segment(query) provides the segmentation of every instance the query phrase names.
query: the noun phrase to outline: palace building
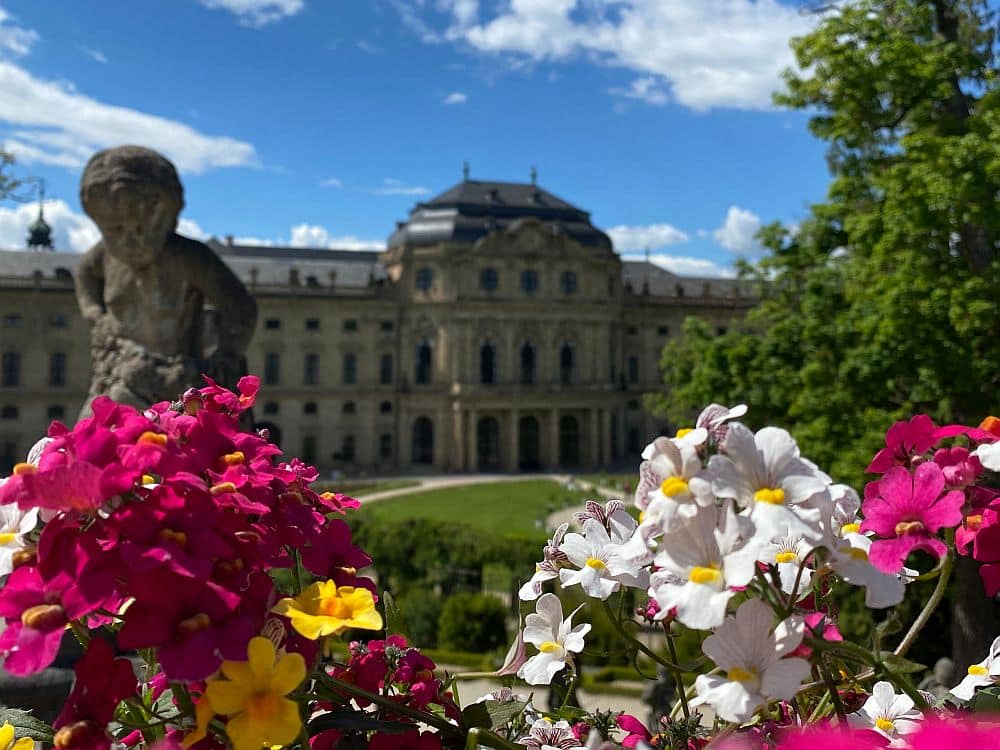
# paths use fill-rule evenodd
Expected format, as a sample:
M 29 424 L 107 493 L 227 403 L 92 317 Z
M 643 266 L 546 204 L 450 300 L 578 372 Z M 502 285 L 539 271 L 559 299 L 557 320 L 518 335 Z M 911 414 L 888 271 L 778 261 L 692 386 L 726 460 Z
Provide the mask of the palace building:
M 255 294 L 259 310 L 258 327 L 248 353 L 249 369 L 263 381 L 253 416 L 287 452 L 328 471 L 358 474 L 543 470 L 608 467 L 622 460 L 634 466 L 646 438 L 668 428 L 643 409 L 643 394 L 663 388 L 658 369 L 661 350 L 689 315 L 701 316 L 721 332 L 755 302 L 750 284 L 732 279 L 680 277 L 648 262 L 620 259 L 607 235 L 591 223 L 589 214 L 535 185 L 468 180 L 415 207 L 390 235 L 385 252 L 246 246 L 212 239 L 209 244 Z M 90 370 L 88 326 L 78 312 L 72 277 L 81 255 L 67 252 L 0 250 L 0 476 L 8 472 L 54 419 L 74 420 L 86 396 Z M 39 227 L 32 226 L 33 246 L 42 247 Z

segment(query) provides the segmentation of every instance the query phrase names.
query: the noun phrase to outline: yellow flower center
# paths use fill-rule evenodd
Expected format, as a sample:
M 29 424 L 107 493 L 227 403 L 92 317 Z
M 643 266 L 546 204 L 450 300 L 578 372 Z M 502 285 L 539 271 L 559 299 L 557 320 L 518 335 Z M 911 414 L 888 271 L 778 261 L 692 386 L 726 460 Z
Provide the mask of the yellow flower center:
M 272 721 L 277 717 L 280 706 L 280 696 L 271 691 L 251 695 L 248 700 L 246 711 L 251 721 L 258 722 L 268 722 Z
M 67 621 L 65 611 L 60 604 L 40 604 L 28 608 L 22 612 L 21 621 L 25 627 L 40 630 L 53 630 L 63 626 Z
M 221 483 L 214 485 L 209 489 L 212 496 L 216 496 L 223 494 L 236 492 L 236 487 L 234 483 L 230 482 L 221 482 Z
M 37 473 L 37 467 L 30 463 L 21 462 L 15 464 L 12 471 L 12 475 L 17 476 Z
M 885 718 L 880 717 L 875 720 L 875 726 L 880 730 L 884 732 L 891 732 L 894 728 L 894 724 L 892 721 Z
M 782 505 L 785 501 L 785 493 L 783 489 L 779 488 L 764 488 L 757 490 L 754 494 L 754 501 L 772 505 Z
M 855 560 L 864 561 L 868 561 L 869 557 L 867 552 L 863 549 L 857 548 L 852 548 L 849 552 L 850 557 Z
M 757 676 L 755 672 L 751 670 L 747 670 L 739 667 L 735 667 L 728 671 L 727 678 L 731 681 L 746 683 L 751 682 L 757 679 Z
M 544 641 L 539 647 L 539 651 L 542 653 L 551 653 L 560 650 L 561 648 L 560 644 L 556 642 L 552 641 Z
M 693 431 L 693 428 L 682 428 L 677 430 L 675 437 L 679 439 L 684 437 Z
M 137 440 L 137 444 L 149 444 L 153 445 L 166 446 L 168 439 L 167 435 L 150 431 L 146 431 L 141 434 Z
M 223 455 L 221 459 L 223 464 L 229 466 L 241 464 L 245 462 L 245 454 L 241 451 L 236 451 L 231 453 Z
M 796 553 L 791 551 L 784 552 L 776 553 L 776 563 L 793 563 L 797 561 L 798 557 Z
M 0 546 L 7 545 L 13 542 L 17 537 L 17 533 L 0 533 Z
M 921 533 L 926 529 L 922 521 L 914 520 L 912 521 L 904 521 L 897 524 L 895 528 L 895 532 L 897 536 L 902 536 L 910 534 L 917 534 Z
M 966 518 L 966 525 L 967 529 L 972 530 L 977 530 L 982 526 L 983 516 L 980 514 L 974 514 L 976 515 L 971 515 Z
M 722 577 L 718 565 L 714 565 L 707 567 L 694 567 L 689 576 L 689 580 L 695 583 L 702 584 L 710 584 L 718 582 Z
M 155 477 L 149 474 L 143 474 L 139 483 L 143 485 L 152 484 L 156 483 Z
M 668 497 L 674 497 L 688 492 L 689 483 L 680 477 L 672 476 L 665 479 L 661 484 L 661 492 Z
M 973 665 L 968 668 L 968 674 L 976 676 L 984 676 L 988 674 L 988 670 L 986 667 L 979 665 Z
M 858 533 L 860 529 L 860 523 L 850 523 L 842 526 L 841 530 L 843 534 L 854 533 Z
M 602 570 L 606 568 L 606 563 L 598 558 L 591 557 L 586 560 L 586 566 L 592 568 L 596 570 Z

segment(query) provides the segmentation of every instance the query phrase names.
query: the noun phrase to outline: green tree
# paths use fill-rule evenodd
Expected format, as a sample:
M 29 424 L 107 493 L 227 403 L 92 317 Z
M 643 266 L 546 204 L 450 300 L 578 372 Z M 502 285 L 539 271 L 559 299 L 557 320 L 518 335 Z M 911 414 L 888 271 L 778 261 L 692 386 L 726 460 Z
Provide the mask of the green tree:
M 675 421 L 689 420 L 699 405 L 713 401 L 749 403 L 751 423 L 772 422 L 789 426 L 807 455 L 857 487 L 867 462 L 880 445 L 890 423 L 923 411 L 941 422 L 975 423 L 996 410 L 1000 366 L 998 284 L 1000 277 L 1000 82 L 995 57 L 995 15 L 982 0 L 860 0 L 826 9 L 813 32 L 792 42 L 801 72 L 786 72 L 787 92 L 775 96 L 779 104 L 811 112 L 810 130 L 827 143 L 831 180 L 828 195 L 795 233 L 777 224 L 766 227 L 759 237 L 770 254 L 742 272 L 760 281 L 762 300 L 742 324 L 716 338 L 704 324 L 688 321 L 683 339 L 666 346 L 661 363 L 668 392 L 649 400 Z M 972 562 L 961 560 L 953 597 L 953 651 L 958 664 L 972 663 L 996 631 Z
M 11 170 L 14 164 L 14 159 L 13 154 L 0 147 L 0 200 L 10 195 L 20 186 L 20 182 L 12 177 Z

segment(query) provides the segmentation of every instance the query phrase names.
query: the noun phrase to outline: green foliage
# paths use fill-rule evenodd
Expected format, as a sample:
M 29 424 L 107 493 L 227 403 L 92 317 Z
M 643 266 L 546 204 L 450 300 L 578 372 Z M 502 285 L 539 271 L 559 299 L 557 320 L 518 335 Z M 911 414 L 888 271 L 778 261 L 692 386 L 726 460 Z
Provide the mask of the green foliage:
M 22 184 L 12 176 L 10 172 L 11 168 L 14 164 L 14 158 L 12 154 L 0 147 L 0 199 L 4 198 L 12 193 Z
M 505 623 L 507 609 L 503 603 L 495 597 L 470 592 L 453 594 L 445 603 L 439 619 L 438 641 L 444 648 L 478 652 L 486 652 L 502 648 L 508 644 Z
M 687 321 L 683 338 L 667 345 L 660 363 L 670 392 L 649 398 L 650 404 L 677 423 L 688 423 L 699 407 L 711 401 L 751 404 L 750 425 L 776 423 L 789 427 L 807 454 L 839 479 L 859 484 L 865 466 L 893 421 L 924 411 L 940 422 L 977 423 L 995 408 L 1000 365 L 1000 307 L 996 303 L 1000 273 L 1000 205 L 1000 82 L 991 50 L 994 40 L 993 14 L 978 0 L 860 0 L 828 12 L 814 31 L 793 43 L 802 74 L 786 73 L 788 92 L 777 97 L 779 103 L 813 112 L 810 129 L 828 142 L 832 181 L 827 201 L 815 207 L 795 233 L 777 224 L 763 228 L 760 238 L 770 254 L 743 274 L 760 282 L 761 302 L 741 325 L 718 337 L 703 322 Z
M 412 642 L 423 648 L 437 647 L 439 621 L 444 604 L 441 597 L 429 589 L 416 587 L 407 587 L 399 598 L 398 605 Z

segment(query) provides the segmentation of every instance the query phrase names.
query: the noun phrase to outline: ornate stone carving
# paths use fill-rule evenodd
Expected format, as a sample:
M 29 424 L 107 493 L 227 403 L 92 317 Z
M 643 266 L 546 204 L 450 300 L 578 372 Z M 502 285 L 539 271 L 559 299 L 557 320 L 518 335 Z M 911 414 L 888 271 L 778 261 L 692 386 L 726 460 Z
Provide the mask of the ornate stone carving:
M 92 372 L 89 396 L 80 416 L 89 415 L 89 404 L 95 396 L 105 394 L 117 401 L 143 407 L 160 400 L 175 398 L 189 386 L 201 384 L 201 371 L 230 387 L 245 370 L 244 355 L 256 323 L 256 303 L 240 281 L 206 244 L 176 234 L 177 220 L 183 205 L 183 189 L 174 166 L 160 154 L 136 145 L 100 151 L 89 160 L 81 179 L 80 194 L 83 208 L 101 230 L 102 239 L 86 253 L 76 273 L 76 293 L 82 314 L 91 322 Z

